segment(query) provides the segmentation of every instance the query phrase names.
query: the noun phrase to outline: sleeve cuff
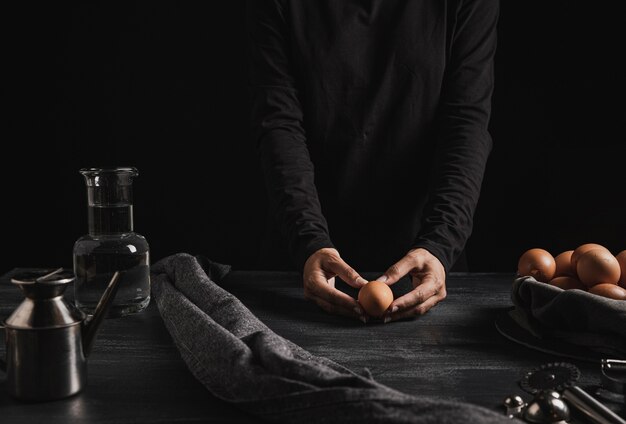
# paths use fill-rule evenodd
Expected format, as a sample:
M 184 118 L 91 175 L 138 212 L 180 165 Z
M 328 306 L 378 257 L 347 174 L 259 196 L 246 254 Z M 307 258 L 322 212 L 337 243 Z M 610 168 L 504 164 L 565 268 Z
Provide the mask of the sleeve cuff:
M 314 253 L 318 250 L 324 248 L 335 248 L 332 242 L 327 238 L 322 238 L 318 239 L 314 239 L 309 241 L 304 241 L 299 243 L 292 255 L 299 272 L 303 272 L 304 266 L 308 258 Z
M 412 248 L 422 248 L 428 251 L 440 261 L 444 268 L 447 277 L 454 260 L 448 256 L 451 256 L 446 253 L 446 249 L 439 245 L 430 241 L 422 239 L 418 239 L 413 243 Z

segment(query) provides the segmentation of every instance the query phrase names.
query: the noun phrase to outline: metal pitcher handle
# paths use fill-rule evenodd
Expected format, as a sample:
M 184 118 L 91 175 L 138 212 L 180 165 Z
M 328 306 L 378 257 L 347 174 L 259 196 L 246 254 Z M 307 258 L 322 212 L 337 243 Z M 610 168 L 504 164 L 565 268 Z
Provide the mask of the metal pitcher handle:
M 6 372 L 6 364 L 5 360 L 0 358 L 0 369 L 5 372 Z M 6 340 L 5 331 L 4 333 L 5 326 L 1 324 L 0 325 L 0 329 L 4 331 L 1 332 L 3 333 L 0 339 L 5 340 Z

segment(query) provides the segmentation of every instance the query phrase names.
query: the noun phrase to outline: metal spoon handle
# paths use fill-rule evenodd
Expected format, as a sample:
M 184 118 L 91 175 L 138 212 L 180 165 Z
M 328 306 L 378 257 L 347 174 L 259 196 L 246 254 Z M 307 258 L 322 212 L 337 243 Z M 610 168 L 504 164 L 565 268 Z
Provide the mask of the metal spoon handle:
M 63 271 L 65 270 L 63 269 L 65 268 L 61 267 L 49 273 L 37 278 L 36 280 L 37 282 L 46 280 Z
M 577 386 L 573 386 L 564 390 L 563 394 L 563 398 L 567 400 L 570 404 L 573 407 L 582 413 L 594 423 L 601 424 L 626 424 L 626 421 L 625 421 L 604 405 L 591 396 L 581 388 Z
M 608 359 L 602 359 L 602 364 L 606 369 L 618 371 L 626 371 L 626 360 Z

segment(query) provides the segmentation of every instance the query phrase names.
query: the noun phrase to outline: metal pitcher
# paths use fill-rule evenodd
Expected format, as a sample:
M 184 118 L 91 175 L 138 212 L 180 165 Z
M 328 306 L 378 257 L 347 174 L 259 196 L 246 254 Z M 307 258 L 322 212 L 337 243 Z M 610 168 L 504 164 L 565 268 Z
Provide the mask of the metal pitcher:
M 10 281 L 19 286 L 26 297 L 13 313 L 6 319 L 0 327 L 5 329 L 6 352 L 6 362 L 0 359 L 0 368 L 7 373 L 7 387 L 10 394 L 19 399 L 33 401 L 42 401 L 63 398 L 76 394 L 85 386 L 87 373 L 86 362 L 99 327 L 118 288 L 119 272 L 114 274 L 92 316 L 86 315 L 65 300 L 63 294 L 68 284 L 74 280 L 74 274 L 70 271 L 60 268 L 51 272 L 31 272 L 17 275 Z

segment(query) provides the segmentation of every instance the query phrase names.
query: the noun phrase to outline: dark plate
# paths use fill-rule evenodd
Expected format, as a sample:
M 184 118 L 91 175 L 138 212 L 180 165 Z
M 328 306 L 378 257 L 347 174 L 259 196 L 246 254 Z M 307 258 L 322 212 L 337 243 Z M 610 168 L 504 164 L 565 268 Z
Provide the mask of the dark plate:
M 517 343 L 532 349 L 551 354 L 588 362 L 600 363 L 601 359 L 607 356 L 585 347 L 568 343 L 558 340 L 547 338 L 539 338 L 515 322 L 515 321 L 508 313 L 515 308 L 510 308 L 498 314 L 495 321 L 495 325 L 498 331 L 505 337 Z

